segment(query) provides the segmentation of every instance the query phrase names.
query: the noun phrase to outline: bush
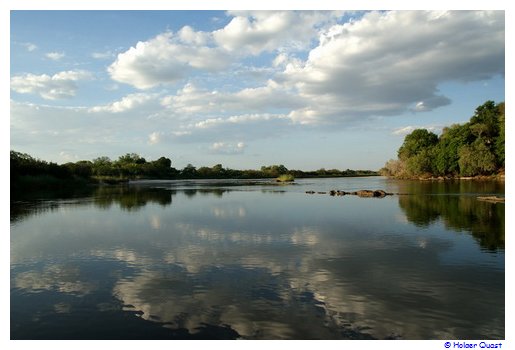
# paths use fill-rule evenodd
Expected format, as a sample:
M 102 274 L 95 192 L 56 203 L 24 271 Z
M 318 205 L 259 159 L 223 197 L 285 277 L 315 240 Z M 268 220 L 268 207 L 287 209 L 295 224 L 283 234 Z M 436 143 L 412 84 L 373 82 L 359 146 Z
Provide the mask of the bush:
M 294 180 L 294 176 L 290 174 L 283 174 L 276 178 L 276 181 L 279 182 L 293 182 Z

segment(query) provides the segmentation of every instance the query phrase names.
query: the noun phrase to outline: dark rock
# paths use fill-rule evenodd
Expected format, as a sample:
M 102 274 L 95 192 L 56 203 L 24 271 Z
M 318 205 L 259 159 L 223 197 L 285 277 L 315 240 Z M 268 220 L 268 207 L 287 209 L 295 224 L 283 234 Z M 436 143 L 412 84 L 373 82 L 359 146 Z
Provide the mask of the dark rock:
M 360 190 L 358 191 L 350 193 L 353 194 L 360 196 L 358 197 L 371 197 L 382 198 L 388 195 L 393 195 L 393 193 L 387 193 L 386 191 L 382 190 L 373 190 L 375 191 L 369 190 Z
M 377 190 L 373 191 L 373 197 L 378 197 L 382 198 L 386 196 L 386 192 L 383 190 Z
M 374 191 L 368 190 L 358 190 L 360 191 L 356 191 L 356 195 L 358 195 L 360 197 L 374 197 Z
M 306 191 L 307 194 L 313 194 L 316 192 L 314 191 Z
M 336 191 L 334 190 L 332 190 L 328 193 L 332 196 L 335 196 L 336 195 Z

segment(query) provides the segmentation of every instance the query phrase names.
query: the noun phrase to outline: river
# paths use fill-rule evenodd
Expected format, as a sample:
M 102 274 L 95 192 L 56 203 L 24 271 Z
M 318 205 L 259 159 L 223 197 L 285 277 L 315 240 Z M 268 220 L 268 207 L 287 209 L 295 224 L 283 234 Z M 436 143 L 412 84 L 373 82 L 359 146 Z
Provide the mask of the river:
M 382 177 L 301 179 L 290 185 L 273 185 L 265 182 L 229 181 L 149 181 L 54 194 L 42 193 L 11 201 L 10 250 L 11 256 L 10 281 L 11 339 L 505 339 L 505 204 L 479 201 L 477 196 L 492 195 L 504 196 L 504 182 L 475 181 L 431 182 L 390 180 Z M 362 198 L 355 196 L 329 196 L 329 190 L 355 191 L 361 189 L 382 189 L 395 194 L 381 198 Z

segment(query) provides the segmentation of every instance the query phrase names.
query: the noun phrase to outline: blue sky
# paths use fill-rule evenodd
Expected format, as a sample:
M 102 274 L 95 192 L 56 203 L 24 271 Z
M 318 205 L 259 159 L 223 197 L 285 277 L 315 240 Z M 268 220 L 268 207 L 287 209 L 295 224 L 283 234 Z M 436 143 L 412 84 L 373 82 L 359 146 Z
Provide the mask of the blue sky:
M 226 167 L 244 169 L 282 163 L 290 169 L 312 170 L 321 168 L 380 169 L 388 159 L 395 157 L 406 133 L 420 126 L 439 133 L 443 126 L 466 122 L 477 107 L 487 100 L 505 101 L 505 20 L 503 11 L 196 11 L 11 11 L 10 18 L 10 148 L 58 163 L 108 156 L 114 159 L 128 152 L 135 152 L 150 160 L 163 156 L 171 158 L 174 167 L 181 168 L 190 163 L 198 167 L 221 163 Z

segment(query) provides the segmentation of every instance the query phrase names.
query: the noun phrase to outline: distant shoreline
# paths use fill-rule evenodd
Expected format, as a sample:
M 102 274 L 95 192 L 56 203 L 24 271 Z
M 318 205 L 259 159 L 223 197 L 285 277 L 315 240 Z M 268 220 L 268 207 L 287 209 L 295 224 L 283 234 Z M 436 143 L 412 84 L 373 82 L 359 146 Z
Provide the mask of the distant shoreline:
M 432 176 L 406 177 L 392 177 L 386 176 L 387 178 L 395 180 L 404 180 L 427 181 L 505 181 L 505 174 L 497 174 L 493 175 L 488 175 L 466 176 L 445 177 L 441 176 L 437 177 Z

